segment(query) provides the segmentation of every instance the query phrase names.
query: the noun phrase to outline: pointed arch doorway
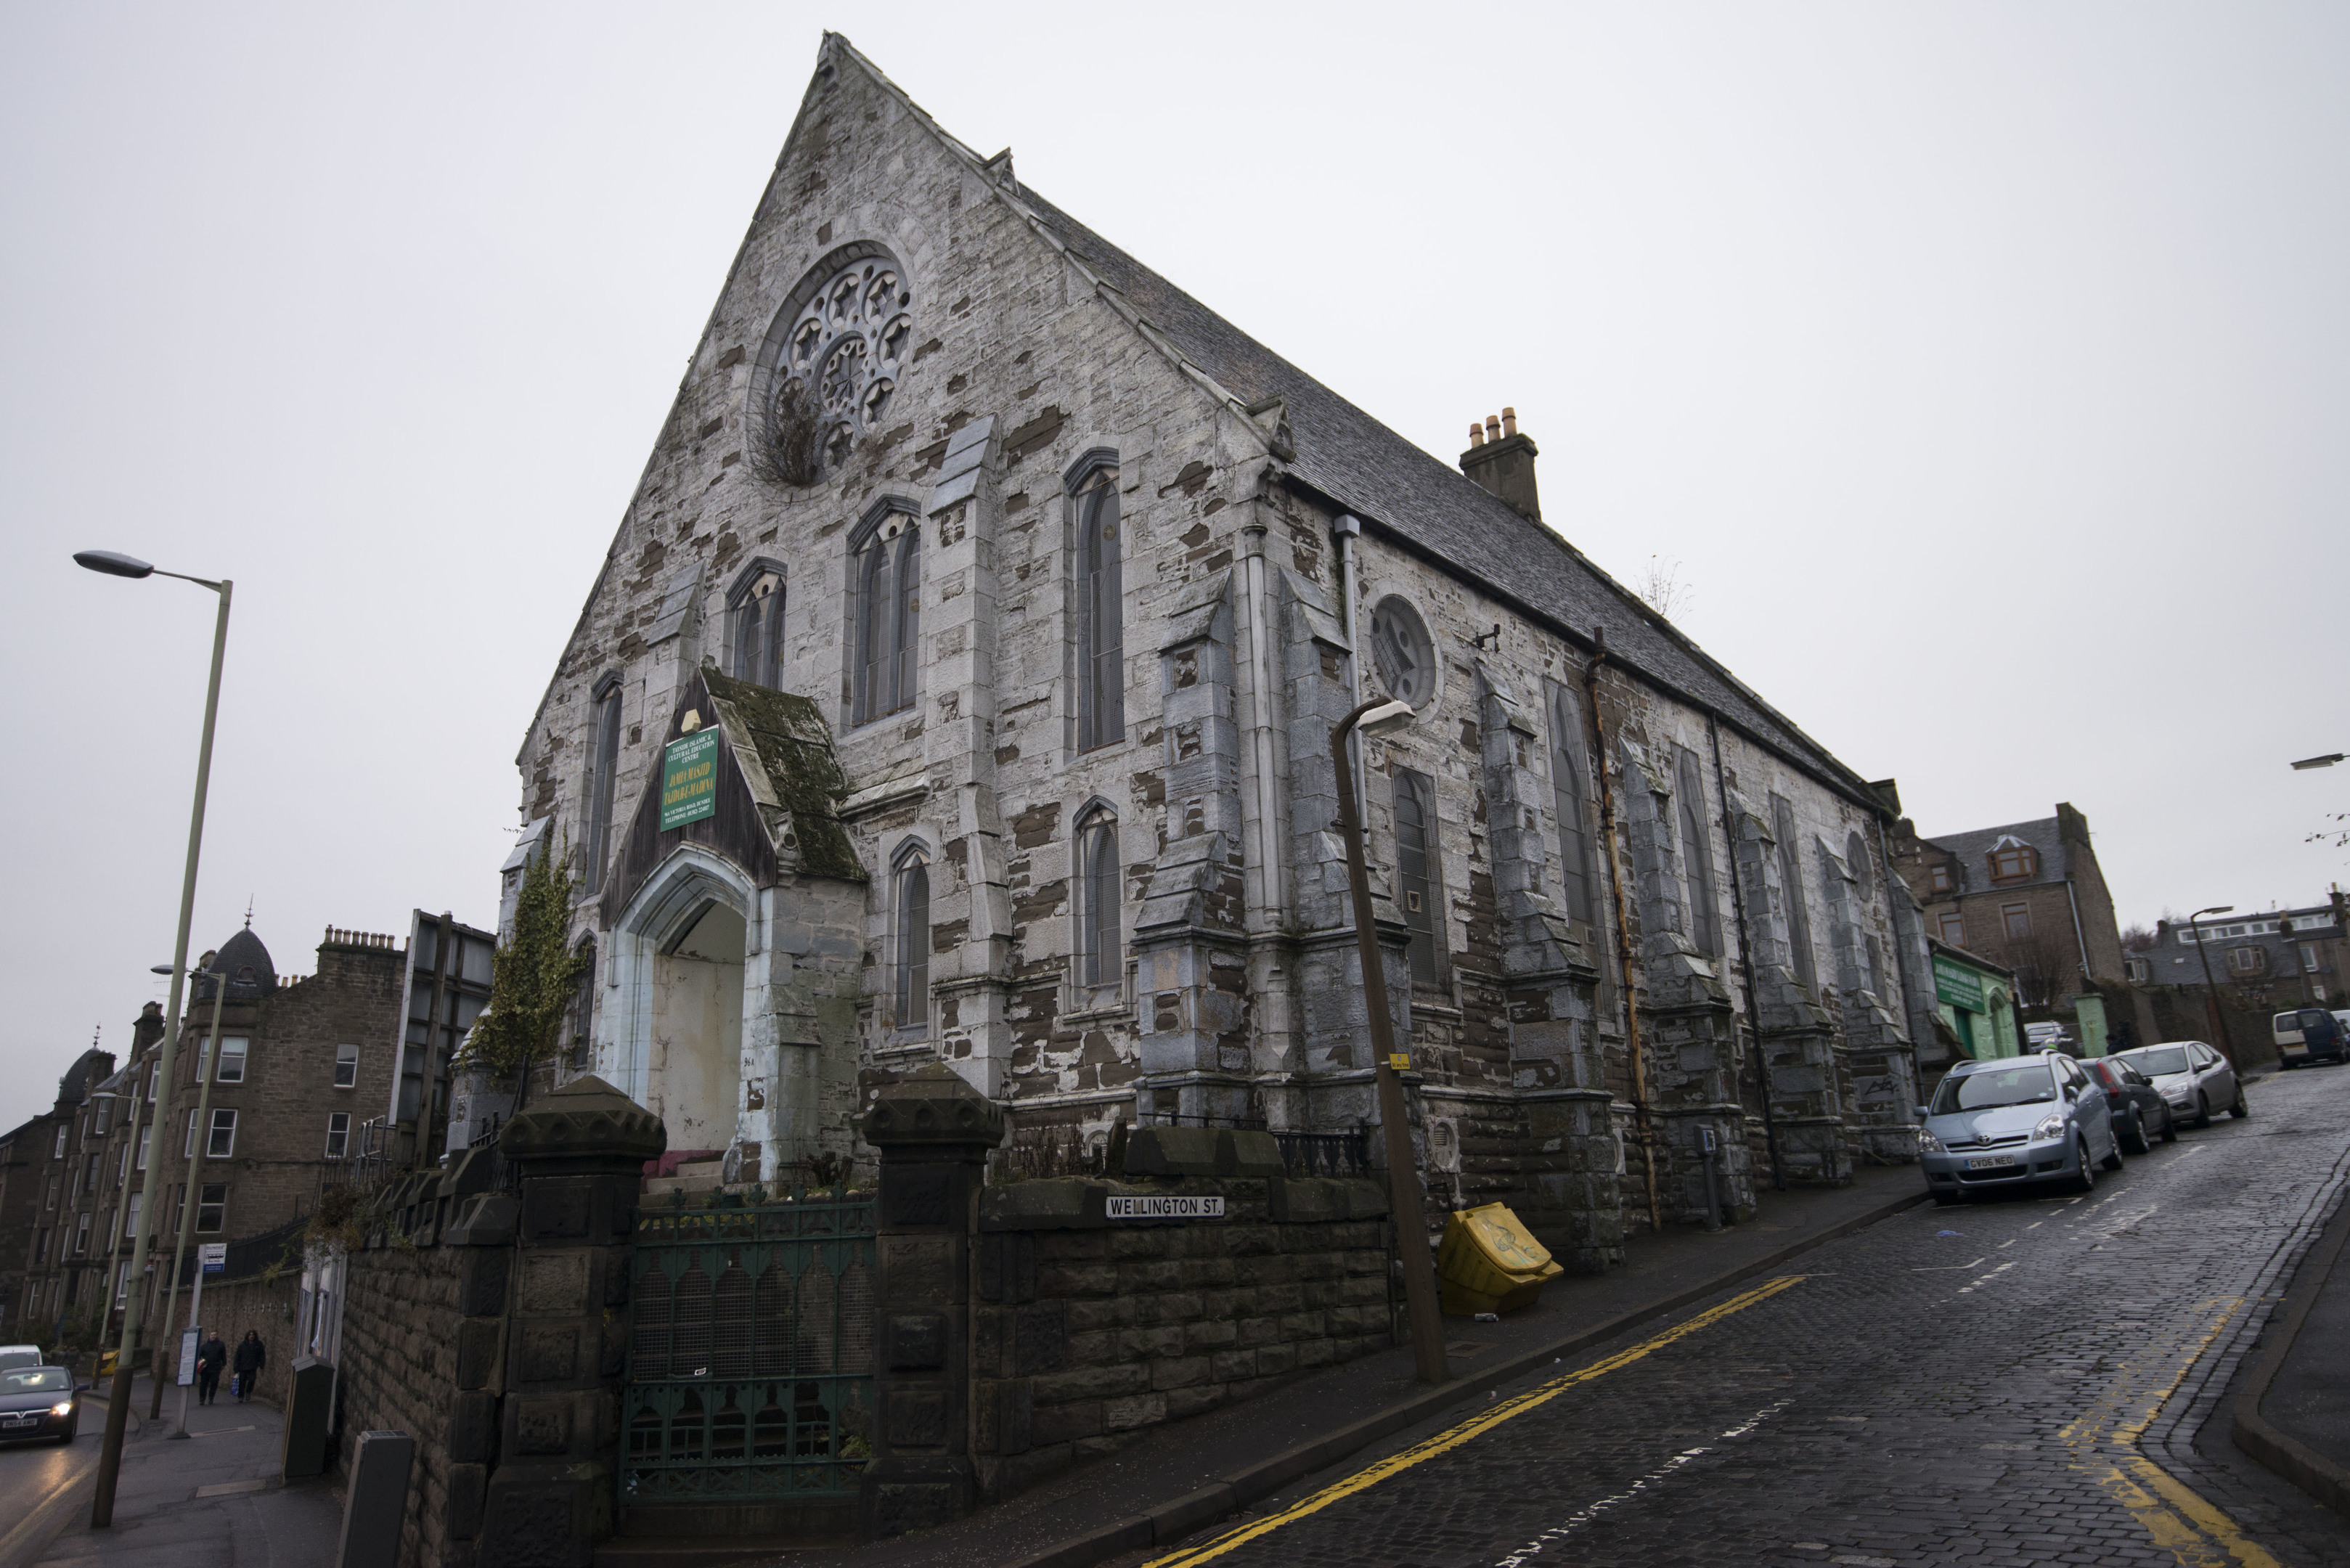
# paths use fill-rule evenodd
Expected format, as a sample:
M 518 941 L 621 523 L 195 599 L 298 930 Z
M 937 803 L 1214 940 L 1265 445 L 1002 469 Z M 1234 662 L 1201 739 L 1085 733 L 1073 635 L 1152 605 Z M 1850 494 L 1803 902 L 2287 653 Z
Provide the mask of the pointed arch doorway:
M 738 1137 L 746 1009 L 757 893 L 741 869 L 706 850 L 682 846 L 639 888 L 616 924 L 613 1015 L 628 1023 L 608 1046 L 626 1093 L 663 1119 L 671 1150 L 723 1150 Z

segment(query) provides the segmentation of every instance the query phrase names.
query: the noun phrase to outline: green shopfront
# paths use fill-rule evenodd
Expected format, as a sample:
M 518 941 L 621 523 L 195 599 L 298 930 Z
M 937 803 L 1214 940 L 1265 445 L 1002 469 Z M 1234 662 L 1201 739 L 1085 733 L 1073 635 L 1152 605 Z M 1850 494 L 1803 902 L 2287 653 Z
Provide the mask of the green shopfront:
M 2020 1052 L 2012 972 L 1965 950 L 1929 939 L 1938 1010 L 1970 1057 L 1980 1060 L 2016 1056 Z

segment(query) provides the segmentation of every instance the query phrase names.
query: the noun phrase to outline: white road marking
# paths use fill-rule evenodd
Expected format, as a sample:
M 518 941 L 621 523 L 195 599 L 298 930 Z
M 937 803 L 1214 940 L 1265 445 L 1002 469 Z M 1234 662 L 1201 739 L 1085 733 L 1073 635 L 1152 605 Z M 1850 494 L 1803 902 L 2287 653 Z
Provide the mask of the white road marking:
M 1970 1293 L 1982 1284 L 1987 1282 L 2017 1265 L 2012 1261 L 1990 1271 L 1961 1289 L 1958 1293 Z
M 1980 1257 L 1965 1264 L 1956 1265 L 1913 1266 L 1908 1272 L 1961 1272 L 1975 1268 L 1986 1260 Z
M 1677 1452 L 1664 1463 L 1620 1492 L 1586 1504 L 1560 1525 L 1546 1531 L 1497 1563 L 1494 1568 L 1518 1568 L 1542 1552 L 1546 1544 L 1566 1537 L 1611 1507 L 1628 1501 L 1644 1492 L 1697 1458 L 1712 1451 L 1710 1446 L 1702 1446 Z M 1793 1401 L 1781 1400 L 1756 1412 L 1743 1422 L 1722 1432 L 1717 1441 L 1742 1437 Z

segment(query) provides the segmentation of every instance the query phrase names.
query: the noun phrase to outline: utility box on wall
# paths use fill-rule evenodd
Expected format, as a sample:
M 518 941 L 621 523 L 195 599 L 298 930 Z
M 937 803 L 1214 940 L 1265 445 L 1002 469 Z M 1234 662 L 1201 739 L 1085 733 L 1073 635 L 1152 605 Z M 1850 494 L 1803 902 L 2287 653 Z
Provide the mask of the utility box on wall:
M 397 1568 L 408 1492 L 416 1443 L 409 1434 L 391 1430 L 373 1430 L 360 1434 L 350 1471 L 337 1568 Z
M 286 1404 L 281 1464 L 282 1479 L 289 1480 L 321 1476 L 326 1469 L 335 1376 L 333 1366 L 319 1357 L 306 1355 L 294 1360 Z

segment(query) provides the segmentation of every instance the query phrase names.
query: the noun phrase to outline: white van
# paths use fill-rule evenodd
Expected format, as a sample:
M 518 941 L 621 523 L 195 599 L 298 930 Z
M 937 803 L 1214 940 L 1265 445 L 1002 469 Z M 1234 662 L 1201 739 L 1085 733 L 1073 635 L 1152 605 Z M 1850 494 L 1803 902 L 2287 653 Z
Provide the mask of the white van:
M 2342 1063 L 2350 1053 L 2350 1013 L 2332 1012 L 2324 1008 L 2313 1006 L 2274 1013 L 2271 1025 L 2282 1068 L 2303 1066 L 2314 1061 Z

